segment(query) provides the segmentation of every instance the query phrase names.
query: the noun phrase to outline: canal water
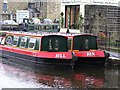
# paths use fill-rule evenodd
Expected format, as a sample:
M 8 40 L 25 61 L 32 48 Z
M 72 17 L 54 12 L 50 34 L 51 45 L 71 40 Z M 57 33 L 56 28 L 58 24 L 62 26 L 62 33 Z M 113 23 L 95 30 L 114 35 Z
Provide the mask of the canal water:
M 74 70 L 72 68 L 70 69 L 64 69 L 64 66 L 61 70 L 61 68 L 48 68 L 50 67 L 35 69 L 20 65 L 15 64 L 6 64 L 1 61 L 3 60 L 0 60 L 0 89 L 5 88 L 72 88 L 70 89 L 75 88 L 119 88 L 120 86 L 119 79 L 120 81 L 119 74 L 120 69 L 116 67 L 110 68 L 112 67 L 104 67 L 88 66 L 84 66 L 84 65 Z

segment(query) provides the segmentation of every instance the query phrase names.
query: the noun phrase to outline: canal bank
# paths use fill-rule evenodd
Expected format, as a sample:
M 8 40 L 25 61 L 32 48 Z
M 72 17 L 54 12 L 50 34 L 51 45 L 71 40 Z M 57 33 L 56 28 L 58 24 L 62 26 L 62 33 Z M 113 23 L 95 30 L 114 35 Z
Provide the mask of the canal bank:
M 120 66 L 120 53 L 116 52 L 109 51 L 105 51 L 110 54 L 110 56 L 108 60 L 108 64 L 111 66 Z

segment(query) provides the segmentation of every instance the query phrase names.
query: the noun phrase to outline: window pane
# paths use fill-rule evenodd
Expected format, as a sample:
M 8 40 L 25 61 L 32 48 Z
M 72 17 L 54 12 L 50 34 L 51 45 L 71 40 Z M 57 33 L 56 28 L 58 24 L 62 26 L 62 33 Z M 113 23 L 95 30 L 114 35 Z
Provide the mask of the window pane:
M 19 37 L 18 36 L 14 36 L 13 45 L 17 45 L 18 43 Z
M 35 38 L 30 38 L 28 48 L 34 49 L 35 46 L 36 40 Z
M 13 41 L 13 45 L 17 45 L 17 41 Z
M 20 45 L 21 47 L 25 47 L 26 46 L 27 38 L 23 37 L 22 37 Z
M 25 47 L 25 42 L 21 42 L 21 47 Z
M 29 48 L 33 48 L 34 47 L 34 43 L 29 43 Z

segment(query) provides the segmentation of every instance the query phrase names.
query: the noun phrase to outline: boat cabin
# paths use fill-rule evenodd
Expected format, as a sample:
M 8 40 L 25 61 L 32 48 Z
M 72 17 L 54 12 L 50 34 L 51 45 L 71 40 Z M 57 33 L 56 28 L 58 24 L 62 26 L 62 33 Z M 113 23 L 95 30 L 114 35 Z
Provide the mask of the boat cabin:
M 24 33 L 13 34 L 9 33 L 10 34 L 7 34 L 5 42 L 5 46 L 6 45 L 22 48 L 25 48 L 33 50 L 45 51 L 52 52 L 67 52 L 68 50 L 67 37 L 61 35 L 57 35 L 53 34 L 54 35 L 44 34 L 36 34 L 38 35 L 34 34 L 27 34 L 27 35 Z
M 5 44 L 8 45 L 14 46 L 22 48 L 26 48 L 36 50 L 52 52 L 67 52 L 68 50 L 72 51 L 71 50 L 85 51 L 92 50 L 96 50 L 98 49 L 97 44 L 97 37 L 93 35 L 89 34 L 68 34 L 52 33 L 43 33 L 39 34 L 33 33 L 29 33 L 23 32 L 25 33 L 13 33 L 13 34 L 11 33 L 7 34 Z
M 58 23 L 54 23 L 48 24 L 40 23 L 42 24 L 27 24 L 27 31 L 38 32 L 39 31 L 43 31 L 54 32 L 58 32 L 58 31 L 60 27 Z
M 97 37 L 91 34 L 71 34 L 71 37 L 70 35 L 66 37 L 68 38 L 68 39 L 67 43 L 68 41 L 68 46 L 69 50 L 74 51 L 83 51 L 96 50 L 98 49 L 97 42 Z

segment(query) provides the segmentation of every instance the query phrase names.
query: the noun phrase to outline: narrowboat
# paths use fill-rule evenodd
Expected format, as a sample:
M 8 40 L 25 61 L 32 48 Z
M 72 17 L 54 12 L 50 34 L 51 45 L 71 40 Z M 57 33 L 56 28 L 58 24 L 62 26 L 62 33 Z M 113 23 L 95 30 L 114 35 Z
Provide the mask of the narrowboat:
M 106 62 L 109 56 L 110 56 L 108 52 L 107 54 L 104 50 L 99 50 L 98 48 L 97 41 L 97 37 L 92 34 L 79 34 L 81 35 L 76 35 L 72 38 L 69 38 L 69 40 L 70 40 L 72 44 L 70 45 L 72 45 L 71 48 L 72 54 L 73 52 L 76 57 L 76 61 L 75 64 L 77 65 L 81 64 L 79 63 L 90 65 L 88 64 L 93 64 L 97 65 L 95 64 L 101 65 L 105 65 Z
M 13 62 L 15 61 L 19 63 L 25 64 L 29 63 L 31 63 L 27 65 L 35 64 L 44 66 L 45 65 L 51 65 L 62 66 L 60 65 L 69 66 L 78 66 L 83 63 L 88 63 L 89 65 L 93 64 L 97 64 L 102 65 L 104 66 L 106 61 L 108 57 L 108 55 L 105 51 L 101 50 L 98 50 L 96 36 L 95 36 L 91 34 L 72 34 L 68 33 L 50 32 L 33 33 L 27 32 L 17 32 L 13 31 L 15 32 L 7 32 L 7 34 L 5 38 L 3 40 L 1 45 L 0 46 L 0 50 L 2 50 L 2 56 Z
M 10 61 L 15 62 L 13 61 L 23 64 L 28 64 L 26 65 L 37 64 L 41 64 L 42 66 L 47 65 L 63 65 L 68 66 L 66 65 L 71 65 L 73 54 L 68 50 L 67 37 L 62 35 L 63 34 L 52 33 L 52 34 L 44 32 L 39 34 L 27 32 L 17 32 L 13 31 L 15 32 L 8 32 L 6 36 L 3 40 L 1 45 L 0 46 L 0 50 L 2 50 L 2 57 L 5 58 Z

